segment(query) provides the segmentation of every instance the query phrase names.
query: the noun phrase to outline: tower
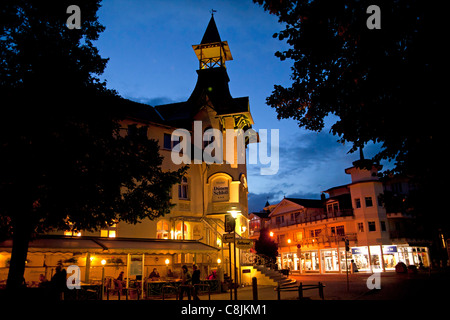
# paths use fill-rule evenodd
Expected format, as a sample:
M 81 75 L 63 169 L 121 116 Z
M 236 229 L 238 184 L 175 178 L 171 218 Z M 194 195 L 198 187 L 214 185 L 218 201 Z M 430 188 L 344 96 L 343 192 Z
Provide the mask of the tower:
M 391 244 L 388 227 L 386 211 L 380 200 L 380 196 L 383 192 L 383 186 L 377 175 L 378 171 L 381 170 L 382 166 L 371 161 L 363 158 L 353 163 L 353 167 L 348 168 L 344 171 L 351 176 L 352 182 L 349 186 L 357 231 L 357 238 L 358 246 L 365 246 L 357 249 L 357 253 L 366 254 L 372 270 L 379 270 L 384 269 L 382 261 L 382 245 L 386 245 Z M 366 253 L 360 250 L 368 250 Z
M 197 56 L 200 65 L 199 69 L 206 69 L 218 67 L 225 67 L 225 61 L 233 60 L 227 41 L 222 41 L 219 34 L 214 18 L 214 15 L 212 14 L 208 25 L 200 44 L 192 46 Z

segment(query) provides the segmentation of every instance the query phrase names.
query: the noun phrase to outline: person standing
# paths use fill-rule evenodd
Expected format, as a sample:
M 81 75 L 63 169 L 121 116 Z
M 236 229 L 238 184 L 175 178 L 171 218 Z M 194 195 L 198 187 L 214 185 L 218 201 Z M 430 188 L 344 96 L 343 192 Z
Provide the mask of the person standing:
M 188 300 L 191 300 L 190 285 L 191 281 L 192 283 L 192 278 L 191 274 L 188 270 L 187 266 L 183 264 L 182 269 L 181 282 L 179 299 L 182 300 L 183 300 L 184 293 L 185 291 L 188 297 Z
M 200 300 L 198 296 L 198 287 L 194 285 L 199 284 L 200 284 L 200 271 L 197 266 L 197 265 L 194 264 L 193 266 L 192 283 L 194 287 L 193 288 L 193 296 L 194 300 Z

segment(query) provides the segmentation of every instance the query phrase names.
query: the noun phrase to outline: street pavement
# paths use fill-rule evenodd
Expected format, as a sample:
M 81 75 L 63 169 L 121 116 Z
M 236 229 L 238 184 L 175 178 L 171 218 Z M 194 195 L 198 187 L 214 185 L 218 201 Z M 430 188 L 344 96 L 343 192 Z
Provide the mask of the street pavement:
M 300 282 L 304 285 L 317 285 L 319 281 L 325 285 L 324 292 L 324 300 L 431 300 L 436 301 L 444 299 L 449 300 L 450 296 L 448 286 L 450 283 L 450 274 L 442 272 L 435 273 L 421 272 L 414 274 L 398 274 L 394 272 L 387 272 L 373 275 L 368 273 L 349 274 L 348 289 L 347 288 L 347 278 L 345 274 L 320 274 L 290 275 L 290 278 L 297 280 L 297 286 Z M 258 286 L 258 300 L 278 300 L 278 295 L 274 286 Z M 238 289 L 237 300 L 253 300 L 253 290 L 251 286 L 247 286 Z M 281 300 L 298 300 L 298 291 L 281 291 L 280 296 Z M 304 299 L 315 300 L 320 300 L 318 289 L 312 289 L 303 292 Z M 211 300 L 230 300 L 230 292 L 225 293 L 211 294 Z M 199 299 L 208 300 L 208 295 L 202 294 Z M 233 301 L 235 299 L 233 289 Z

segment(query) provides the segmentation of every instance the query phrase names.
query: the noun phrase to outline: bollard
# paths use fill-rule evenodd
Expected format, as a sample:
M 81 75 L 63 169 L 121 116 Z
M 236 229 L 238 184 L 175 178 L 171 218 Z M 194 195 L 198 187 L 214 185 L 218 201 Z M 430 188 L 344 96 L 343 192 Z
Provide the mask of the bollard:
M 281 300 L 280 292 L 281 292 L 280 284 L 278 281 L 277 290 L 277 296 L 278 300 Z
M 319 283 L 319 297 L 323 300 L 324 300 L 323 285 L 320 281 Z
M 299 300 L 303 299 L 303 286 L 301 281 L 300 284 L 298 288 Z
M 252 279 L 253 296 L 253 300 L 258 300 L 257 282 L 257 278 L 255 277 L 254 277 Z

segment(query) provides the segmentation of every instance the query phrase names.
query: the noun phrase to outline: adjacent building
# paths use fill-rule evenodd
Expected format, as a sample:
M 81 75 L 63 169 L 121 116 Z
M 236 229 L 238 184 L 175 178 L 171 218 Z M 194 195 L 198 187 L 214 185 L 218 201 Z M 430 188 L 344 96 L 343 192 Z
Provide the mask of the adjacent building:
M 367 160 L 359 160 L 344 171 L 351 176 L 351 183 L 325 190 L 320 200 L 285 198 L 276 205 L 267 206 L 263 212 L 250 214 L 250 235 L 258 238 L 258 226 L 263 225 L 269 229 L 274 241 L 278 243 L 279 250 L 278 265 L 281 269 L 289 269 L 294 272 L 305 273 L 314 272 L 318 273 L 345 272 L 353 259 L 359 271 L 366 272 L 379 272 L 393 270 L 398 262 L 403 262 L 407 265 L 429 266 L 429 241 L 418 238 L 412 232 L 405 232 L 414 222 L 414 217 L 397 207 L 385 206 L 385 197 L 394 187 L 397 191 L 404 181 L 400 180 L 395 183 L 391 180 L 384 183 L 377 177 L 381 166 Z M 347 241 L 349 250 L 345 251 Z

